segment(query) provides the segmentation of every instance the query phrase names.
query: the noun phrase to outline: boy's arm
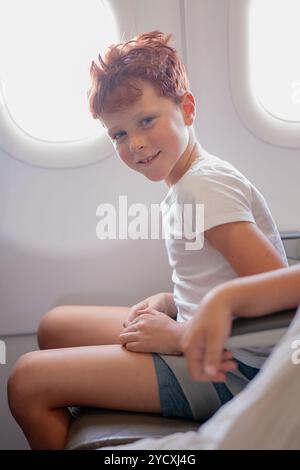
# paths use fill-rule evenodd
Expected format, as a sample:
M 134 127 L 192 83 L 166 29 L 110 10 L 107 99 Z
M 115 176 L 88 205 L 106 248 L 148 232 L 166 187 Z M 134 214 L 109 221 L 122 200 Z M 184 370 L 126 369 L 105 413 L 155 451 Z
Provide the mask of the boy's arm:
M 235 271 L 240 276 L 245 276 L 273 270 L 280 268 L 286 267 L 286 263 L 272 244 L 255 224 L 250 222 L 234 222 L 220 225 L 209 230 L 205 231 L 205 237 L 227 260 Z
M 300 304 L 300 265 L 281 269 L 244 278 L 235 279 L 224 284 L 216 288 L 215 294 L 219 297 L 220 301 L 224 301 L 229 307 L 233 316 L 247 317 L 260 316 L 282 310 L 292 308 Z
M 281 269 L 229 281 L 211 290 L 203 299 L 183 338 L 182 347 L 187 359 L 190 372 L 195 380 L 200 377 L 203 370 L 213 375 L 215 371 L 219 370 L 222 352 L 226 341 L 230 334 L 232 319 L 233 315 L 246 317 L 259 316 L 294 307 L 300 303 L 300 265 L 294 267 Z

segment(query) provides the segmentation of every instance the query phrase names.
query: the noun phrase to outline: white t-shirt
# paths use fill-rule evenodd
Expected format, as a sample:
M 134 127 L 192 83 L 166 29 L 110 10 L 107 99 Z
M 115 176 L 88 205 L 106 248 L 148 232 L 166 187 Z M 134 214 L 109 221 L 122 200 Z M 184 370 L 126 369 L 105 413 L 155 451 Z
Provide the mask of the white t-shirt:
M 202 150 L 201 157 L 195 160 L 189 169 L 175 185 L 171 186 L 161 205 L 165 241 L 170 265 L 173 270 L 172 279 L 174 286 L 174 300 L 178 310 L 177 321 L 181 322 L 191 319 L 201 300 L 207 292 L 217 285 L 237 277 L 236 273 L 226 259 L 204 237 L 204 231 L 225 223 L 244 221 L 255 223 L 275 247 L 281 255 L 283 260 L 287 263 L 285 252 L 280 236 L 264 198 L 256 188 L 231 164 Z M 242 354 L 238 351 L 235 357 L 243 362 L 254 367 L 260 367 L 267 354 L 263 354 L 263 360 L 258 358 L 260 354 L 257 350 L 257 360 L 249 360 L 249 355 L 244 349 Z M 204 218 L 201 217 L 201 210 L 204 206 Z M 197 203 L 199 211 L 196 215 Z M 194 212 L 189 212 L 192 207 Z

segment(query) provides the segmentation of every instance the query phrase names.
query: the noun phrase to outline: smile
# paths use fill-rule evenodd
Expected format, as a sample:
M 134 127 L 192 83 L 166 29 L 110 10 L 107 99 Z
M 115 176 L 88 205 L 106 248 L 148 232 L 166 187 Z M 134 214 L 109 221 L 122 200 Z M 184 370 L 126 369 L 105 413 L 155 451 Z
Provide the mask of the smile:
M 138 162 L 138 164 L 146 165 L 150 163 L 155 159 L 158 157 L 161 152 L 160 150 L 159 152 L 157 152 L 154 156 L 146 158 L 145 159 Z

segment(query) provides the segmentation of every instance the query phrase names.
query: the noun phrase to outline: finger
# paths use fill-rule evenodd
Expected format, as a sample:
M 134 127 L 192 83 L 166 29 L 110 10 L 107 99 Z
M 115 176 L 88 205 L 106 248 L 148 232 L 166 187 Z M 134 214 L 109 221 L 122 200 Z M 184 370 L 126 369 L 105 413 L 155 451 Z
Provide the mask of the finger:
M 189 371 L 191 376 L 193 380 L 198 381 L 204 380 L 203 379 L 204 371 L 203 366 L 203 362 L 196 362 L 192 363 L 189 363 L 188 366 Z
M 204 362 L 204 371 L 209 375 L 214 376 L 220 368 L 223 352 L 223 342 L 221 336 L 215 331 L 211 331 L 213 332 L 208 331 L 206 338 L 206 348 Z
M 191 347 L 185 354 L 186 357 L 188 362 L 199 361 L 199 362 L 203 362 L 204 361 L 204 357 L 205 349 L 201 346 L 197 346 L 197 349 L 195 346 L 192 350 Z
M 130 323 L 137 315 L 139 313 L 136 313 L 140 310 L 147 308 L 148 304 L 145 302 L 141 302 L 132 306 L 129 312 L 128 318 L 125 320 L 124 324 L 128 322 Z
M 147 319 L 147 314 L 143 313 L 144 314 L 140 315 L 130 322 L 130 323 L 127 328 L 129 328 L 134 327 L 136 331 L 137 330 L 137 326 L 138 324 L 141 325 L 143 321 L 143 320 Z
M 144 349 L 144 347 L 138 342 L 130 342 L 125 345 L 126 349 L 127 350 L 133 352 L 148 352 L 148 351 Z
M 125 320 L 123 324 L 124 329 L 125 328 L 132 324 L 137 323 L 135 322 L 139 321 L 139 316 L 143 314 L 143 312 L 144 314 L 146 309 L 139 309 L 134 312 L 134 315 L 132 315 Z
M 147 307 L 147 308 L 140 310 L 140 311 L 139 315 L 146 314 L 155 314 L 159 311 L 155 309 L 150 307 Z M 162 313 L 164 312 L 159 312 Z
M 227 361 L 223 363 L 222 364 L 220 370 L 219 370 L 213 375 L 209 375 L 205 373 L 204 368 L 204 363 L 199 362 L 197 365 L 197 369 L 195 369 L 191 375 L 194 380 L 199 381 L 208 380 L 214 382 L 222 382 L 226 381 L 226 373 L 229 372 L 233 371 L 237 369 L 237 363 L 234 361 Z
M 123 334 L 131 332 L 136 332 L 137 330 L 137 326 L 135 321 L 131 322 L 130 322 L 128 326 L 124 328 L 121 334 Z
M 127 333 L 123 333 L 119 335 L 119 339 L 122 345 L 123 344 L 127 344 L 128 342 L 132 342 L 137 340 L 138 336 L 138 333 L 136 332 L 129 332 Z
M 136 316 L 135 318 L 131 319 L 133 320 L 128 320 L 124 321 L 123 325 L 124 329 L 124 330 L 128 328 L 137 322 Z
M 136 317 L 136 312 L 133 312 L 133 313 L 129 315 L 129 316 L 123 323 L 123 327 L 125 328 L 132 323 L 132 322 Z
M 233 359 L 233 355 L 231 351 L 228 351 L 224 350 L 222 354 L 222 361 L 226 361 L 232 359 Z
M 142 315 L 146 315 L 151 314 L 153 313 L 152 309 L 151 309 L 147 307 L 148 308 L 143 309 L 139 309 L 137 313 L 136 319 L 140 319 L 138 318 L 142 316 Z
M 188 368 L 192 377 L 196 380 L 204 373 L 204 348 L 198 346 L 198 348 L 193 348 L 193 350 L 190 349 L 186 354 L 187 360 Z
M 228 361 L 222 363 L 220 367 L 220 371 L 225 372 L 232 371 L 237 369 L 237 365 L 236 361 L 232 360 L 228 360 Z

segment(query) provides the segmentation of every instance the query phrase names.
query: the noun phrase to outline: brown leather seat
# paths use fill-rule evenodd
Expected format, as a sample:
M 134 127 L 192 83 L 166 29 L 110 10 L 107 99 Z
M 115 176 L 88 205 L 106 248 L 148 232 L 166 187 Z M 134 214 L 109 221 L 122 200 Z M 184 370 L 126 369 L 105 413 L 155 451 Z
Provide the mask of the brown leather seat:
M 81 450 L 96 449 L 107 446 L 113 446 L 126 444 L 144 438 L 155 437 L 160 437 L 177 432 L 191 431 L 195 431 L 199 428 L 199 423 L 183 419 L 175 418 L 165 418 L 159 415 L 143 413 L 139 413 L 104 410 L 96 408 L 78 408 L 73 419 L 66 447 L 67 450 Z M 72 412 L 74 416 L 74 410 Z

